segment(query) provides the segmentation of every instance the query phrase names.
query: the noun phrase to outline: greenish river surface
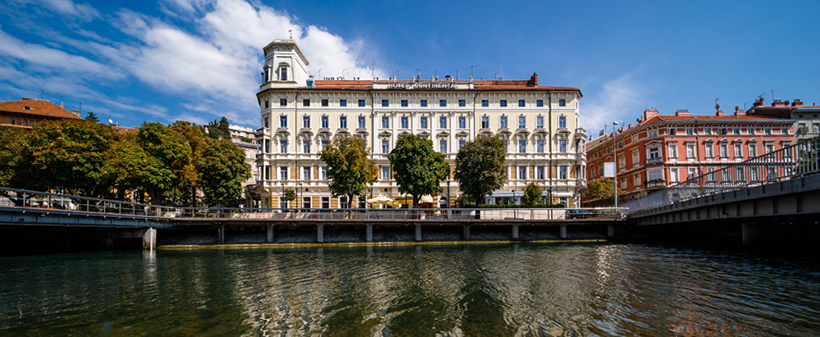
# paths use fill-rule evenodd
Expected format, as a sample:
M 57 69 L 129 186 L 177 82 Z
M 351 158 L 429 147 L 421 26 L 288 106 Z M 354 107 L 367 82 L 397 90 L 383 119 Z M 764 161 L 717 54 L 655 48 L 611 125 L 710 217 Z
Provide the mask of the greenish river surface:
M 815 262 L 775 258 L 764 255 L 677 246 L 626 244 L 578 244 L 556 245 L 499 245 L 226 250 L 162 250 L 155 252 L 125 251 L 0 258 L 0 336 L 362 336 L 557 336 L 620 335 L 763 336 L 820 334 L 820 272 Z

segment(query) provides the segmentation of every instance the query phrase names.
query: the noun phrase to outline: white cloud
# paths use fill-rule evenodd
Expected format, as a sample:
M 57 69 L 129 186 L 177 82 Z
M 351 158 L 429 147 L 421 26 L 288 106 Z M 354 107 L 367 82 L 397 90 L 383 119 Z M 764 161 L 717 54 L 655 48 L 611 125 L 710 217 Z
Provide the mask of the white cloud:
M 2 55 L 46 66 L 50 68 L 58 68 L 70 72 L 78 72 L 91 73 L 108 78 L 122 78 L 123 74 L 115 70 L 110 67 L 83 57 L 69 54 L 63 51 L 51 48 L 41 45 L 28 43 L 20 40 L 0 30 L 0 55 Z
M 40 3 L 42 6 L 52 10 L 60 14 L 77 18 L 81 20 L 88 21 L 99 17 L 99 12 L 94 8 L 86 3 L 80 4 L 76 4 L 69 0 L 41 0 Z M 19 1 L 18 2 L 27 3 L 30 1 Z
M 587 130 L 587 134 L 597 139 L 599 131 L 603 129 L 605 123 L 607 126 L 607 132 L 611 132 L 612 123 L 616 121 L 620 123 L 623 119 L 627 125 L 631 122 L 631 116 L 636 116 L 639 109 L 641 109 L 646 103 L 644 99 L 647 89 L 634 80 L 635 72 L 630 72 L 619 77 L 605 82 L 602 86 L 602 90 L 595 90 L 600 93 L 595 96 L 582 99 L 580 107 L 580 124 Z

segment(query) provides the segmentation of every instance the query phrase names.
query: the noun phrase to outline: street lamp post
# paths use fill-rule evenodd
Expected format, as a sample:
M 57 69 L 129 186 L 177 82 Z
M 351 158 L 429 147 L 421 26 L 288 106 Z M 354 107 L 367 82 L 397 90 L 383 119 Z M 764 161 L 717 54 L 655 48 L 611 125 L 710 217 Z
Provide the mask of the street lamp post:
M 303 195 L 302 184 L 303 186 L 302 182 L 300 182 L 298 183 L 299 187 L 299 197 L 297 201 L 297 207 L 299 207 L 299 203 L 303 202 L 302 201 Z M 304 206 L 303 204 L 302 206 Z
M 282 187 L 282 195 L 280 199 L 280 208 L 284 209 L 282 202 L 287 202 L 286 199 L 285 195 L 285 191 L 284 187 L 285 183 L 283 182 L 280 183 L 280 184 Z
M 614 134 L 613 143 L 613 158 L 615 165 L 614 171 L 615 171 L 614 179 L 613 183 L 614 187 L 614 205 L 617 209 L 618 205 L 618 188 L 617 183 L 618 179 L 617 146 L 617 137 L 618 133 L 616 127 L 620 124 L 617 122 L 613 122 L 613 130 Z

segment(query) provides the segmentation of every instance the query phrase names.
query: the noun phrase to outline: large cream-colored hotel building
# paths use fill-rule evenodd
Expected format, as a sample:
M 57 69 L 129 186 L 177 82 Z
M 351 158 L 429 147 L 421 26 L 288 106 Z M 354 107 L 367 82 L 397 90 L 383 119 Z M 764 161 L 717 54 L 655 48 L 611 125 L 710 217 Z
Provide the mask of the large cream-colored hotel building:
M 282 207 L 285 189 L 294 189 L 299 196 L 288 207 L 319 208 L 336 208 L 348 206 L 345 200 L 332 197 L 328 189 L 327 168 L 317 154 L 336 136 L 354 136 L 366 140 L 378 169 L 378 178 L 366 196 L 382 194 L 396 198 L 400 196 L 387 156 L 401 135 L 411 133 L 431 139 L 435 150 L 443 153 L 453 170 L 458 149 L 481 135 L 498 135 L 507 141 L 508 180 L 506 184 L 487 198 L 484 203 L 505 203 L 520 199 L 526 186 L 535 182 L 544 192 L 544 198 L 574 206 L 580 191 L 585 187 L 585 131 L 578 126 L 580 90 L 576 88 L 539 86 L 536 74 L 527 80 L 461 80 L 448 76 L 443 79 L 420 80 L 370 79 L 333 79 L 315 80 L 308 75 L 308 60 L 293 40 L 277 40 L 264 47 L 263 83 L 257 96 L 261 111 L 261 127 L 256 134 L 259 145 L 257 187 L 262 207 Z M 462 194 L 452 175 L 441 183 L 443 191 L 437 199 L 440 207 L 454 206 Z M 364 200 L 354 200 L 350 207 L 366 207 Z

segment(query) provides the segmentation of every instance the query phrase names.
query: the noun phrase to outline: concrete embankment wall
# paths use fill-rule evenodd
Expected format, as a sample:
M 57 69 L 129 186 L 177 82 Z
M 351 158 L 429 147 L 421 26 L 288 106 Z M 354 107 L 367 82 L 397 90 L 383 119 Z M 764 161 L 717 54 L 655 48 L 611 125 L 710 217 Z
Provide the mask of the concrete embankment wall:
M 57 253 L 125 249 L 142 249 L 142 239 L 145 229 L 120 228 L 68 227 L 46 226 L 0 226 L 0 256 L 46 254 Z

